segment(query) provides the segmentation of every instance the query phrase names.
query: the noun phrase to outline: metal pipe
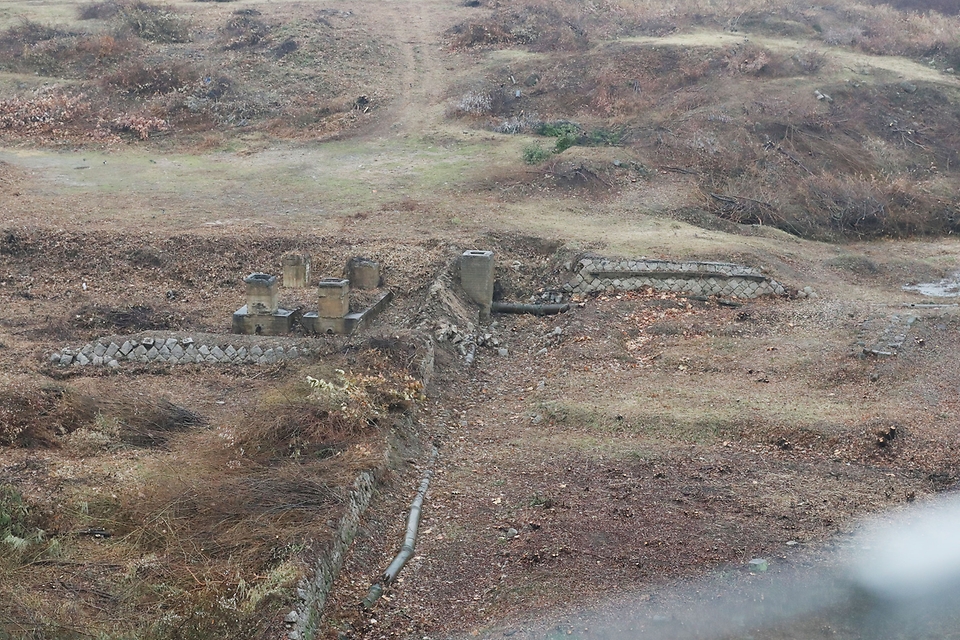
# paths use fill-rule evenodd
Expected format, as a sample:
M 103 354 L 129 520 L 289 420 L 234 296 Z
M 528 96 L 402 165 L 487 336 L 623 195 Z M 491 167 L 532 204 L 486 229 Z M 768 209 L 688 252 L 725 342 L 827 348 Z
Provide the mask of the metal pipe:
M 433 474 L 433 466 L 438 456 L 438 450 L 434 447 L 429 464 L 429 468 L 425 472 L 416 496 L 413 500 L 407 520 L 407 527 L 404 542 L 400 551 L 378 580 L 370 588 L 367 595 L 361 603 L 364 609 L 370 609 L 382 595 L 384 589 L 394 583 L 402 569 L 414 553 L 423 502 Z
M 544 315 L 552 315 L 562 313 L 567 311 L 571 308 L 569 303 L 552 304 L 528 304 L 504 302 L 494 302 L 490 310 L 497 313 L 530 314 L 541 316 Z

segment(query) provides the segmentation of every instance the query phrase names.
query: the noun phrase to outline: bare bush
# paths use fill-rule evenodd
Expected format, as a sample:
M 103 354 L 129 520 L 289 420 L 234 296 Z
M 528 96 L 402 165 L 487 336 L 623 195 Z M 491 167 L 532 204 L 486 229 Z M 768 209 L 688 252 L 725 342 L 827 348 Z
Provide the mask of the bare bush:
M 233 15 L 221 30 L 222 37 L 225 41 L 224 48 L 232 50 L 268 45 L 271 32 L 271 28 L 262 20 L 254 15 L 244 13 Z
M 190 41 L 190 23 L 187 18 L 175 12 L 171 6 L 153 4 L 139 0 L 127 2 L 119 2 L 117 16 L 124 27 L 130 30 L 137 36 L 145 40 L 158 43 L 181 43 Z
M 46 92 L 24 98 L 16 97 L 9 100 L 0 101 L 0 130 L 11 130 L 17 133 L 32 135 L 47 133 L 62 132 L 64 128 L 78 120 L 87 117 L 91 114 L 91 106 L 84 94 L 72 94 L 56 92 Z
M 77 11 L 78 20 L 104 20 L 112 18 L 118 15 L 120 11 L 120 3 L 116 0 L 105 0 L 105 1 L 89 3 L 78 6 Z
M 133 97 L 146 97 L 165 94 L 184 90 L 197 82 L 201 74 L 189 64 L 177 62 L 149 66 L 137 61 L 107 76 L 103 81 L 105 85 L 115 90 L 121 95 Z

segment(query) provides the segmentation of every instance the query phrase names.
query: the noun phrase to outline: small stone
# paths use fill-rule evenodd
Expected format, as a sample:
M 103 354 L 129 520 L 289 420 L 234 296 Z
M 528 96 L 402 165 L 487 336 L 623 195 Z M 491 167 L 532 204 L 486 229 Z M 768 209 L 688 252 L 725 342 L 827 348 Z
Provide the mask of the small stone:
M 110 368 L 115 369 L 119 367 L 120 366 L 119 362 L 115 359 L 112 359 L 107 362 L 107 366 Z
M 749 561 L 749 567 L 752 572 L 763 572 L 767 571 L 768 567 L 768 560 L 764 558 L 756 558 Z
M 89 365 L 90 361 L 87 356 L 81 353 L 76 356 L 74 363 L 79 365 L 84 366 Z
M 294 630 L 287 632 L 287 636 L 288 640 L 301 640 L 301 633 L 295 630 Z
M 547 348 L 544 347 L 539 350 L 536 354 L 537 357 L 543 356 L 547 354 L 548 352 Z M 507 355 L 505 354 L 500 354 L 503 355 Z
M 91 361 L 94 366 L 102 366 L 104 362 L 103 363 L 103 358 L 102 356 L 94 355 Z
M 510 354 L 509 353 L 508 349 L 504 347 L 500 347 L 499 349 L 498 347 L 498 354 L 501 356 L 507 356 Z
M 816 299 L 819 297 L 817 293 L 812 291 L 807 294 L 807 295 L 809 299 L 814 300 L 812 299 Z
M 787 541 L 786 544 L 788 546 L 795 546 L 799 544 L 798 542 L 794 540 L 789 540 L 791 541 Z
M 181 344 L 186 345 L 191 345 L 194 343 L 194 339 L 192 337 L 188 337 L 181 340 Z
M 295 358 L 299 356 L 300 354 L 298 349 L 296 346 L 292 346 L 287 353 L 288 358 Z
M 71 364 L 73 360 L 73 356 L 65 353 L 59 357 L 59 365 L 64 366 Z
M 299 619 L 299 613 L 295 610 L 291 610 L 284 618 L 284 622 L 288 624 L 292 624 L 296 623 Z
M 52 353 L 49 357 L 49 362 L 54 364 L 59 363 L 62 354 L 54 352 L 56 353 Z
M 514 528 L 509 528 L 506 533 L 506 538 L 509 540 L 514 538 L 518 536 L 519 534 L 518 530 Z

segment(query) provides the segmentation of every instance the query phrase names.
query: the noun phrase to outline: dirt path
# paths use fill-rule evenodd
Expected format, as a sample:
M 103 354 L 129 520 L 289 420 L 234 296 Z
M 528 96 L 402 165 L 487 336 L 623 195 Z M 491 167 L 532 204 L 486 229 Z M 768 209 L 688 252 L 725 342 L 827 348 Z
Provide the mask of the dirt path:
M 799 51 L 816 51 L 826 55 L 828 59 L 843 69 L 848 69 L 861 75 L 873 68 L 895 73 L 907 80 L 929 82 L 952 86 L 960 86 L 960 80 L 938 70 L 902 57 L 872 55 L 838 47 L 832 47 L 816 41 L 785 38 L 775 38 L 753 34 L 737 34 L 713 31 L 700 31 L 691 33 L 682 33 L 661 37 L 644 36 L 617 39 L 615 43 L 688 47 L 719 47 L 746 43 L 750 43 L 778 51 L 790 52 Z
M 399 73 L 396 82 L 394 100 L 387 113 L 379 118 L 367 136 L 378 137 L 389 134 L 400 135 L 416 135 L 438 125 L 442 119 L 441 93 L 447 82 L 444 75 L 448 62 L 440 39 L 449 19 L 443 12 L 444 6 L 435 0 L 387 0 L 379 4 L 378 9 L 369 14 L 370 23 L 383 33 L 393 34 L 400 50 Z

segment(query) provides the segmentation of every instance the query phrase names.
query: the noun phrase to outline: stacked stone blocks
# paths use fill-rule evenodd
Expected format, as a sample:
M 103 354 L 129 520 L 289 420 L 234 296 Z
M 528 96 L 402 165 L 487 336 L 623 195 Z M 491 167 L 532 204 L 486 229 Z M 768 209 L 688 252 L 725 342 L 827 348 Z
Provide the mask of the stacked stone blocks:
M 192 338 L 158 338 L 146 337 L 138 339 L 131 338 L 120 342 L 107 339 L 88 344 L 76 350 L 67 348 L 52 354 L 49 359 L 52 364 L 63 366 L 104 366 L 117 369 L 122 363 L 155 363 L 172 365 L 191 364 L 271 364 L 310 354 L 311 348 L 305 345 L 244 345 L 195 343 Z
M 599 257 L 582 257 L 573 267 L 574 275 L 564 288 L 570 293 L 584 293 L 647 289 L 697 295 L 713 295 L 742 298 L 753 298 L 765 295 L 786 295 L 785 288 L 755 268 L 730 263 L 658 260 L 639 259 L 615 260 Z

